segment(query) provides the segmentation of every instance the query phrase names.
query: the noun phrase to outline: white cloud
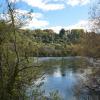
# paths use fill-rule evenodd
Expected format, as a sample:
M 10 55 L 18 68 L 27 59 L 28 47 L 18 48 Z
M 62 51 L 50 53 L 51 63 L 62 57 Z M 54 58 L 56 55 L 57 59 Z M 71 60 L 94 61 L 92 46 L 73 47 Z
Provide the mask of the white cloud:
M 16 1 L 16 2 L 22 1 L 28 4 L 29 6 L 36 7 L 43 10 L 42 10 L 49 11 L 49 10 L 60 10 L 60 9 L 64 9 L 65 8 L 65 6 L 63 2 L 61 3 L 56 2 L 56 3 L 51 3 L 49 2 L 50 0 L 10 0 L 12 2 Z M 52 0 L 51 1 L 52 1 Z
M 48 21 L 44 20 L 43 21 L 43 17 L 42 13 L 30 13 L 29 17 L 30 16 L 31 16 L 31 20 L 29 19 L 26 20 L 27 23 L 21 28 L 23 29 L 27 29 L 40 28 L 47 26 L 49 24 Z M 17 9 L 16 12 L 23 15 L 28 13 L 28 11 L 24 10 Z
M 49 29 L 53 29 L 56 33 L 60 33 L 59 32 L 63 27 L 65 30 L 78 29 L 83 29 L 89 31 L 90 31 L 89 23 L 90 22 L 86 20 L 82 20 L 77 23 L 73 25 L 66 26 L 62 27 L 64 26 L 59 26 L 49 27 Z
M 13 1 L 18 2 L 22 1 L 26 3 L 30 6 L 35 7 L 41 9 L 45 11 L 56 10 L 60 10 L 65 8 L 65 4 L 73 6 L 80 5 L 85 5 L 91 2 L 89 1 L 91 0 L 10 0 L 11 2 L 15 2 Z
M 20 0 L 7 0 L 10 2 L 18 2 L 22 0 Z
M 28 13 L 30 12 L 26 10 L 17 9 L 16 8 L 15 13 L 14 15 L 17 16 L 15 17 L 24 15 L 27 16 L 31 16 L 33 18 L 42 18 L 44 16 L 40 13 L 30 13 L 32 12 Z M 9 19 L 9 14 L 0 14 L 0 18 L 2 19 L 6 19 L 4 20 Z
M 48 29 L 52 29 L 54 32 L 59 33 L 59 32 L 62 28 L 66 28 L 65 27 L 59 26 L 54 26 L 52 27 L 48 27 Z
M 43 19 L 43 17 L 42 13 L 30 13 L 29 16 L 31 16 L 31 21 L 30 18 L 26 18 L 26 20 L 21 17 L 23 15 L 27 16 L 28 12 L 29 11 L 18 9 L 14 11 L 17 12 L 15 14 L 16 18 L 15 16 L 16 20 L 15 18 L 16 22 L 16 25 L 19 25 L 19 22 L 21 22 L 25 23 L 26 24 L 21 27 L 23 29 L 27 29 L 40 28 L 46 27 L 48 24 L 49 26 L 49 22 Z M 0 19 L 8 21 L 9 19 L 10 21 L 10 16 L 8 14 L 4 15 L 6 14 L 0 14 Z M 20 19 L 19 20 L 19 18 L 20 18 Z M 21 18 L 22 18 L 22 19 L 21 20 Z M 25 22 L 23 22 L 23 21 L 24 21 Z
M 43 16 L 42 13 L 30 13 L 29 16 L 31 17 L 31 21 L 30 18 L 28 18 L 24 21 L 27 23 L 23 26 L 21 27 L 24 29 L 29 29 L 38 28 L 42 27 L 40 28 L 47 26 L 49 23 L 45 20 L 43 20 Z M 20 16 L 23 15 L 27 16 L 28 12 L 29 11 L 25 10 L 17 9 L 16 11 L 18 16 L 19 13 Z
M 76 24 L 67 26 L 66 29 L 80 29 L 89 30 L 89 21 L 85 20 L 82 20 L 77 23 Z
M 29 16 L 31 16 L 33 18 L 42 18 L 44 16 L 40 13 L 35 13 L 37 12 L 33 13 L 35 12 L 30 13 L 32 12 L 28 13 L 30 12 L 26 10 L 16 9 L 15 11 L 16 13 L 21 15 L 25 15 L 29 14 Z
M 35 7 L 41 9 L 45 11 L 56 10 L 60 10 L 65 8 L 65 4 L 73 6 L 82 5 L 80 6 L 85 5 L 91 2 L 89 1 L 91 0 L 10 0 L 8 1 L 14 2 L 18 2 L 23 1 L 24 2 L 30 6 Z
M 40 9 L 48 11 L 49 10 L 59 10 L 64 8 L 64 4 L 54 3 L 48 3 L 47 1 L 41 0 L 22 0 L 24 1 L 30 5 L 34 7 L 40 8 Z
M 67 0 L 67 4 L 72 6 L 81 5 L 85 5 L 91 2 L 89 1 L 91 0 Z
M 39 20 L 35 18 L 32 19 L 32 20 L 28 22 L 25 26 L 22 27 L 22 29 L 30 29 L 37 28 L 41 28 L 45 27 L 49 24 L 48 21 L 43 20 Z

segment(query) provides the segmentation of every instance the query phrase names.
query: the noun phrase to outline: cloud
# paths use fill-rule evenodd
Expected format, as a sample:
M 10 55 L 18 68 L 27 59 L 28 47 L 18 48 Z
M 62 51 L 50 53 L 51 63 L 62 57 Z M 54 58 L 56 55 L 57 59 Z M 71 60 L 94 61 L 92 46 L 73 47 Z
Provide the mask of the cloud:
M 15 12 L 15 17 L 16 15 L 15 20 L 15 24 L 18 25 L 19 25 L 20 22 L 25 23 L 21 28 L 22 29 L 27 29 L 40 28 L 47 27 L 45 26 L 49 25 L 49 22 L 43 19 L 43 17 L 42 13 L 37 13 L 39 12 L 33 13 L 31 13 L 29 14 L 28 11 L 19 9 L 16 9 Z M 10 20 L 10 16 L 8 14 L 4 15 L 6 14 L 0 14 L 0 20 L 4 20 L 9 21 Z M 23 18 L 22 16 L 26 15 L 24 16 L 30 16 L 24 19 Z M 31 17 L 31 21 L 30 18 L 30 17 Z M 27 15 L 28 13 L 29 15 Z
M 64 8 L 64 4 L 54 3 L 49 3 L 48 1 L 40 0 L 22 0 L 25 2 L 29 5 L 35 7 L 39 8 L 43 10 L 49 11 L 50 10 L 59 10 Z
M 81 5 L 85 5 L 91 2 L 89 1 L 91 0 L 67 0 L 67 4 L 72 6 Z
M 35 18 L 32 19 L 32 20 L 28 22 L 25 26 L 22 27 L 22 29 L 28 29 L 41 28 L 45 27 L 49 24 L 48 21 L 43 20 L 39 20 Z
M 56 33 L 60 33 L 59 32 L 63 27 L 65 30 L 78 29 L 83 29 L 89 31 L 90 31 L 89 22 L 88 20 L 82 20 L 77 23 L 73 25 L 65 26 L 59 26 L 49 27 L 49 29 L 51 29 L 55 31 Z
M 59 33 L 59 32 L 63 27 L 65 30 L 65 27 L 61 26 L 54 26 L 52 27 L 48 27 L 48 29 L 52 29 L 54 32 Z
M 43 17 L 42 13 L 34 12 L 30 12 L 30 15 L 29 12 L 30 11 L 25 10 L 17 9 L 14 11 L 18 14 L 23 15 L 27 15 L 28 14 L 33 18 L 42 18 Z
M 29 11 L 20 9 L 17 9 L 13 12 L 15 12 L 14 15 L 17 16 L 15 17 L 24 15 L 27 16 L 28 15 L 32 17 L 33 18 L 42 18 L 44 16 L 42 14 L 37 12 L 38 13 L 32 13 L 30 12 L 29 14 Z M 6 19 L 4 20 L 9 19 L 10 15 L 9 17 L 9 14 L 4 13 L 6 14 L 1 13 L 0 16 L 1 19 Z
M 72 6 L 82 5 L 80 6 L 85 5 L 91 2 L 89 1 L 91 0 L 9 0 L 12 2 L 16 1 L 14 2 L 20 2 L 20 1 L 24 2 L 29 5 L 29 6 L 34 7 L 41 9 L 45 11 L 59 10 L 60 10 L 64 9 L 66 4 Z
M 67 26 L 66 29 L 81 29 L 88 30 L 89 28 L 89 21 L 87 20 L 82 20 L 77 23 L 76 24 Z
M 29 6 L 35 7 L 46 11 L 50 11 L 50 10 L 61 10 L 61 9 L 64 9 L 65 7 L 64 3 L 58 3 L 57 1 L 56 3 L 51 3 L 49 2 L 50 0 L 10 0 L 12 2 L 16 1 L 17 2 L 23 1 L 23 2 L 27 3 Z M 52 1 L 52 0 L 51 1 Z M 54 0 L 53 1 L 54 1 Z
M 43 19 L 43 17 L 42 13 L 30 13 L 31 19 L 32 20 L 28 19 L 26 21 L 27 23 L 20 29 L 27 29 L 40 28 L 45 27 L 50 24 L 49 23 L 49 22 Z M 23 15 L 28 13 L 28 11 L 24 10 L 17 9 L 16 12 Z
M 19 2 L 21 0 L 7 0 L 10 2 Z

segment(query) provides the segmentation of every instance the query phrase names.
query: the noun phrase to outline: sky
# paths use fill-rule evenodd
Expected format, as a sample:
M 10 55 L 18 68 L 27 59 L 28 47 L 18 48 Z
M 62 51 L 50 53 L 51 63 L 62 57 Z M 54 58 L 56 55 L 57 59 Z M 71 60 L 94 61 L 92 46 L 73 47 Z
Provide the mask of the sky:
M 78 29 L 82 28 L 88 30 L 88 22 L 89 14 L 88 14 L 90 9 L 91 1 L 93 0 L 10 0 L 8 1 L 12 2 L 16 1 L 16 5 L 17 11 L 21 12 L 22 13 L 27 12 L 31 10 L 32 10 L 32 20 L 27 23 L 23 28 L 24 29 L 52 29 L 56 32 L 60 32 L 58 31 L 62 28 L 69 29 L 75 29 L 80 28 Z M 1 1 L 3 1 L 4 0 L 0 0 Z

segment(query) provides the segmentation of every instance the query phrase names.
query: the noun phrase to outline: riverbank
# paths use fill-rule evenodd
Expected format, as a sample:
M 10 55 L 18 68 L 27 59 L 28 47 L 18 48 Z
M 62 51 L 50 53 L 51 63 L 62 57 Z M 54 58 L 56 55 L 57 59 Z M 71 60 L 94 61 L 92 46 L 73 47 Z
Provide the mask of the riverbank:
M 34 62 L 39 62 L 48 60 L 52 59 L 50 60 L 57 59 L 55 60 L 68 59 L 83 59 L 87 61 L 88 61 L 88 63 L 92 66 L 96 67 L 100 67 L 100 58 L 87 57 L 81 56 L 67 56 L 69 57 L 65 56 L 67 57 L 34 57 Z M 32 57 L 31 56 L 31 58 L 32 58 Z

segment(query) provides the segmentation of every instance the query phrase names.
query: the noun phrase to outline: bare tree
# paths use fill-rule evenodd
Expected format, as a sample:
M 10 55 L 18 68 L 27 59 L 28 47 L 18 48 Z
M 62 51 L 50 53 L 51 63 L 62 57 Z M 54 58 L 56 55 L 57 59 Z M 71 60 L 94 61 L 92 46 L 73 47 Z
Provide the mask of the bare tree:
M 100 0 L 96 0 L 94 4 L 93 2 L 93 4 L 90 11 L 90 22 L 92 31 L 97 32 L 95 33 L 100 33 Z

